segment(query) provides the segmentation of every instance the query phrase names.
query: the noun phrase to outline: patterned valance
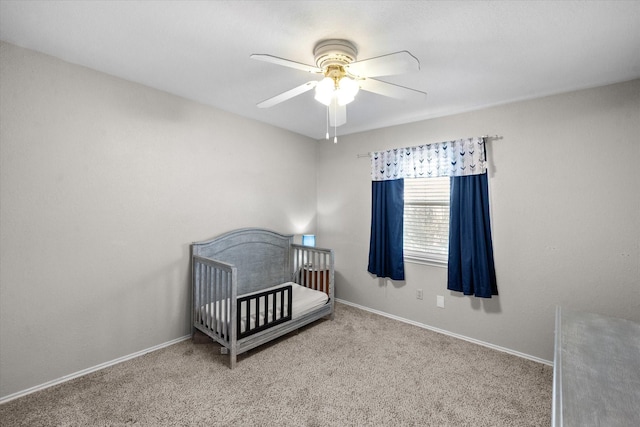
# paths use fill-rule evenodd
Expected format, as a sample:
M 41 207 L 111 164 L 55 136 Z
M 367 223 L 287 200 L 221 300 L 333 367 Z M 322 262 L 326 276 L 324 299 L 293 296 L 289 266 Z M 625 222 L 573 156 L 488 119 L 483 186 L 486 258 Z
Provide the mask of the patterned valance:
M 404 178 L 421 178 L 432 177 L 477 175 L 486 173 L 488 166 L 485 151 L 485 141 L 483 137 L 470 138 L 389 150 L 371 153 L 371 173 L 373 181 L 380 181 Z

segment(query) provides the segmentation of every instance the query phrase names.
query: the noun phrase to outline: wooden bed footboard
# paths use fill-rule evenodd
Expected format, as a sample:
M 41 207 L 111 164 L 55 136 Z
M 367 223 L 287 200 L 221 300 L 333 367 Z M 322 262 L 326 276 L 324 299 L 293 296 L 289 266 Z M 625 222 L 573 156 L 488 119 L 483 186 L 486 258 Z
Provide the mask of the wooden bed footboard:
M 237 280 L 237 269 L 233 265 L 194 255 L 192 260 L 193 296 L 193 321 L 194 327 L 206 334 L 235 354 L 235 341 L 237 323 L 229 319 L 236 319 L 236 304 L 229 302 L 237 299 L 237 288 L 235 284 Z

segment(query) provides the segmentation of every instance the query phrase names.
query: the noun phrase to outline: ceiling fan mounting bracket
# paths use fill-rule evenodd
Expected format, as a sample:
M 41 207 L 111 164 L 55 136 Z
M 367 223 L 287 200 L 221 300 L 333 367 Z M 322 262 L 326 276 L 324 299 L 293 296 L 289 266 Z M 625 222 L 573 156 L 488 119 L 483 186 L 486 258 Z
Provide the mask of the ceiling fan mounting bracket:
M 342 67 L 355 61 L 357 56 L 357 50 L 354 44 L 347 40 L 337 39 L 328 39 L 317 43 L 314 49 L 315 62 L 318 67 L 324 70 L 329 66 L 334 65 Z
M 343 66 L 339 65 L 327 65 L 324 72 L 325 77 L 331 78 L 334 82 L 337 87 L 339 81 L 347 74 Z

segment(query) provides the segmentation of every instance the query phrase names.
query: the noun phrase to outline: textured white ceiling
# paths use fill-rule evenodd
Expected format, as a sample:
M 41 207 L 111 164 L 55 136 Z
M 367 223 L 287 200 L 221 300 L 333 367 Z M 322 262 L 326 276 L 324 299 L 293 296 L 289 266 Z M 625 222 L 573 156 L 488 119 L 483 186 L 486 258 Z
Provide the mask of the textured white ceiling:
M 358 59 L 364 59 L 408 49 L 422 63 L 420 72 L 379 79 L 428 92 L 426 101 L 415 103 L 400 101 L 361 91 L 348 109 L 348 123 L 337 130 L 342 135 L 525 99 L 628 80 L 640 77 L 640 1 L 281 1 L 24 1 L 0 0 L 0 38 L 5 41 L 267 123 L 317 139 L 325 137 L 326 109 L 308 92 L 269 109 L 258 109 L 256 103 L 315 78 L 304 72 L 250 59 L 251 53 L 265 53 L 313 65 L 313 46 L 326 37 L 350 39 L 358 48 Z

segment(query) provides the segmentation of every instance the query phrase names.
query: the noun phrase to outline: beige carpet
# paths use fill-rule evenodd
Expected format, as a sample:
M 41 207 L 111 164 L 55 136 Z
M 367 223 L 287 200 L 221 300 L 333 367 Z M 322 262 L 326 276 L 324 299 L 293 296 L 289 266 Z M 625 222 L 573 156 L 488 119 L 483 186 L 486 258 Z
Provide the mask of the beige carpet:
M 229 370 L 227 357 L 220 355 L 215 344 L 196 344 L 186 341 L 123 363 L 9 402 L 0 406 L 0 426 L 117 426 L 121 425 L 170 426 L 206 425 L 239 426 L 549 426 L 551 416 L 552 371 L 550 367 L 370 313 L 338 303 L 334 321 L 323 320 L 239 357 L 236 370 Z

